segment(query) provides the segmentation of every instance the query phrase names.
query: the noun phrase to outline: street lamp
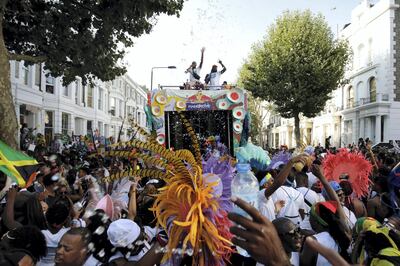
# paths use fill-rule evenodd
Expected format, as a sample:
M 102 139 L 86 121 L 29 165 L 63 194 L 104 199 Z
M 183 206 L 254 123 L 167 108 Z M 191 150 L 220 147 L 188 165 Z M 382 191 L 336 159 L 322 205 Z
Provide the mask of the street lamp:
M 151 85 L 150 89 L 152 92 L 153 86 L 153 70 L 156 69 L 176 69 L 176 66 L 167 66 L 165 67 L 152 67 L 151 72 Z

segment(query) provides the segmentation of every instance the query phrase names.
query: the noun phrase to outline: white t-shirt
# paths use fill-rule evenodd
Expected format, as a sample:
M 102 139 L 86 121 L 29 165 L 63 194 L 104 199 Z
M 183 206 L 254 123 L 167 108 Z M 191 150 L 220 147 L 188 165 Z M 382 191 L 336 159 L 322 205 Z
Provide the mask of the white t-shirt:
M 192 82 L 198 81 L 199 80 L 195 78 L 193 74 L 194 73 L 196 73 L 199 77 L 200 75 L 201 69 L 202 68 L 198 67 L 194 69 L 190 68 L 189 72 L 188 70 L 189 74 L 189 81 Z
M 332 238 L 328 232 L 323 232 L 319 233 L 314 235 L 314 236 L 319 243 L 325 247 L 326 247 L 335 251 L 338 252 L 338 246 L 334 239 Z M 327 259 L 322 256 L 323 255 L 318 254 L 318 257 L 316 266 L 327 266 L 331 265 L 327 260 Z
M 357 219 L 354 213 L 345 206 L 342 206 L 344 211 L 347 218 L 347 224 L 352 228 L 354 227 L 357 221 Z
M 271 197 L 269 197 L 269 199 L 266 198 L 264 192 L 265 194 L 265 189 L 262 190 L 258 192 L 258 204 L 259 212 L 263 215 L 269 220 L 271 221 L 275 220 L 276 217 L 275 212 L 275 206 L 273 201 Z
M 289 215 L 294 217 L 288 217 L 287 211 L 288 213 L 290 207 L 289 203 L 291 199 L 294 203 L 297 210 L 301 209 L 305 210 L 305 204 L 303 195 L 298 191 L 294 188 L 285 186 L 282 186 L 276 190 L 271 196 L 274 203 L 274 204 L 281 200 L 285 201 L 285 205 L 276 216 L 277 218 L 281 217 L 285 217 L 290 219 L 293 223 L 298 224 L 302 221 L 302 219 L 299 212 L 296 213 L 296 215 Z
M 220 78 L 222 74 L 221 70 L 216 72 L 212 72 L 208 75 L 210 75 L 210 84 L 208 85 L 213 86 L 218 86 L 222 85 L 220 83 Z M 217 90 L 220 88 L 215 87 L 211 87 L 210 90 Z
M 300 264 L 300 257 L 298 252 L 292 252 L 291 255 L 290 262 L 292 266 L 299 266 Z M 256 266 L 263 266 L 263 264 L 259 263 L 257 263 Z
M 55 261 L 54 263 L 57 248 L 58 244 L 62 237 L 69 229 L 70 228 L 61 228 L 56 234 L 52 234 L 49 230 L 41 230 L 44 235 L 46 240 L 47 250 L 47 256 L 41 259 L 37 264 L 39 266 L 50 266 L 55 265 Z
M 305 217 L 304 220 L 300 223 L 300 227 L 303 229 L 313 230 L 312 229 L 309 220 L 310 211 L 311 211 L 311 206 L 320 201 L 320 198 L 318 194 L 312 190 L 305 187 L 300 187 L 296 189 L 304 196 L 305 207 L 304 209 L 305 213 Z M 311 204 L 311 205 L 310 207 L 307 203 Z
M 99 266 L 103 264 L 100 262 L 95 258 L 94 257 L 92 254 L 85 262 L 83 265 L 84 266 Z

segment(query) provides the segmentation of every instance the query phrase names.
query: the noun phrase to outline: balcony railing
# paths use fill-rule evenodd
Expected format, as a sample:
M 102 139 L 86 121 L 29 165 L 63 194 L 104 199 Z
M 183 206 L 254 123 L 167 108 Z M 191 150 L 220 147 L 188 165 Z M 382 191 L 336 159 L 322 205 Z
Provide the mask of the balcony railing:
M 348 99 L 346 103 L 346 109 L 349 109 L 368 104 L 378 102 L 389 102 L 389 94 L 387 94 L 377 93 L 375 97 L 371 98 L 369 97 L 360 98 L 358 101 L 354 101 L 354 99 Z

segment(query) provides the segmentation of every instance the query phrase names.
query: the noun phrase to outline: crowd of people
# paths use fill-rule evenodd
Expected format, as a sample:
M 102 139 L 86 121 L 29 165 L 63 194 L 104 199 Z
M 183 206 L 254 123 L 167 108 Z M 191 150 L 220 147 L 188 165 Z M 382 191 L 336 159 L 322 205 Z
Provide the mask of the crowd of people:
M 272 161 L 267 169 L 253 169 L 260 183 L 257 208 L 238 198 L 231 198 L 232 202 L 248 212 L 249 218 L 235 213 L 229 213 L 232 250 L 237 246 L 246 249 L 251 258 L 242 257 L 234 252 L 229 258 L 225 258 L 226 265 L 400 265 L 400 207 L 400 176 L 396 167 L 399 157 L 395 152 L 383 150 L 373 152 L 368 144 L 353 151 L 307 147 L 304 151 L 291 153 L 284 148 L 271 155 Z M 178 264 L 162 261 L 164 248 L 170 241 L 170 232 L 158 224 L 156 214 L 152 208 L 158 194 L 166 185 L 165 180 L 155 177 L 140 178 L 127 175 L 117 180 L 108 179 L 113 173 L 152 168 L 149 163 L 138 158 L 121 156 L 108 157 L 90 151 L 84 142 L 78 142 L 57 151 L 43 148 L 40 153 L 34 153 L 39 164 L 35 182 L 23 188 L 14 185 L 9 177 L 0 171 L 1 221 L 0 265 L 192 265 L 191 253 L 174 253 L 182 258 Z M 326 158 L 344 152 L 349 156 L 356 155 L 371 167 L 366 180 L 355 183 L 350 170 L 343 172 L 335 182 L 326 173 Z M 210 142 L 205 156 L 223 156 L 217 150 L 217 144 Z M 144 148 L 140 153 L 149 153 Z

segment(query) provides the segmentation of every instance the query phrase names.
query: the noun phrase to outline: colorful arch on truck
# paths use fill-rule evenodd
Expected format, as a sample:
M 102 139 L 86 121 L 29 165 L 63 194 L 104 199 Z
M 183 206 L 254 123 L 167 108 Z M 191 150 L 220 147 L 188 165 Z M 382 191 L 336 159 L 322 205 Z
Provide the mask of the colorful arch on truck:
M 156 131 L 158 143 L 166 146 L 170 149 L 170 142 L 168 138 L 169 114 L 180 111 L 184 112 L 190 116 L 194 111 L 201 112 L 222 111 L 228 115 L 229 123 L 230 127 L 227 131 L 231 131 L 231 139 L 229 145 L 232 151 L 239 147 L 243 131 L 248 129 L 248 122 L 245 122 L 248 107 L 246 90 L 237 88 L 226 90 L 186 90 L 168 89 L 154 90 L 148 94 L 148 107 L 147 111 L 148 121 L 148 125 L 151 129 Z

